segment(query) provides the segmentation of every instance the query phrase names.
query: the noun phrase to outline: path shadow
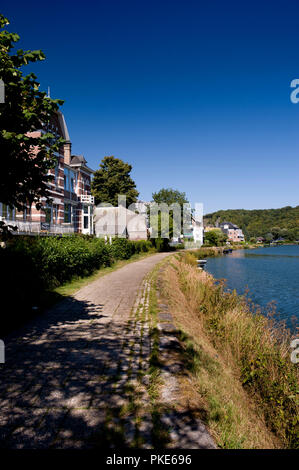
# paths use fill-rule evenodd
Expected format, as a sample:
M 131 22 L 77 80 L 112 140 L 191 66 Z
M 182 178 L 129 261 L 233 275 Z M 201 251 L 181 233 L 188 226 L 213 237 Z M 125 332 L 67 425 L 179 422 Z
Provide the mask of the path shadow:
M 67 298 L 50 310 L 4 338 L 5 343 L 6 363 L 0 365 L 0 406 L 1 410 L 0 425 L 0 448 L 98 447 L 122 443 L 117 433 L 117 426 L 111 427 L 109 422 L 113 419 L 109 410 L 113 409 L 119 412 L 123 401 L 123 389 L 115 387 L 120 375 L 120 362 L 126 363 L 126 358 L 123 352 L 123 328 L 103 314 L 103 304 L 96 305 L 91 302 L 79 301 L 73 298 Z

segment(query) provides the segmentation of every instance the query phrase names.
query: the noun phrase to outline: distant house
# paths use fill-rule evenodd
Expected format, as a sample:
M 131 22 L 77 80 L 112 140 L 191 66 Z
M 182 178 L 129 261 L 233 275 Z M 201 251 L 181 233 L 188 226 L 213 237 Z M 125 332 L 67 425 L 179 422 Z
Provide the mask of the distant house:
M 192 230 L 193 234 L 193 238 L 194 242 L 199 243 L 201 246 L 203 243 L 203 226 L 201 222 L 197 220 L 192 216 L 191 215 Z
M 129 210 L 122 206 L 117 207 L 96 207 L 94 211 L 94 226 L 96 237 L 125 237 L 131 240 L 147 240 L 147 230 L 146 217 Z
M 219 227 L 222 231 L 224 233 L 228 236 L 228 240 L 234 242 L 243 242 L 245 239 L 244 235 L 242 231 L 237 225 L 233 224 L 230 222 L 223 222 L 219 224 Z

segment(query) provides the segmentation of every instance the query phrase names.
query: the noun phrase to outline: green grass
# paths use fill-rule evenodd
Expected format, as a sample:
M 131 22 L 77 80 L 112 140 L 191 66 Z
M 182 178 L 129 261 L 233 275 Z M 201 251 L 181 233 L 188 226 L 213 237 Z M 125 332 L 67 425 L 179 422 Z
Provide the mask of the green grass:
M 225 292 L 222 284 L 216 282 L 204 272 L 198 272 L 198 269 L 181 262 L 179 280 L 181 289 L 196 315 L 199 323 L 221 357 L 226 358 L 239 376 L 239 381 L 262 413 L 268 429 L 278 437 L 286 448 L 299 448 L 298 370 L 290 360 L 289 346 L 291 337 L 290 332 L 283 327 L 276 324 L 273 319 L 265 317 L 259 310 L 253 310 L 243 297 L 239 297 L 235 292 L 231 293 Z

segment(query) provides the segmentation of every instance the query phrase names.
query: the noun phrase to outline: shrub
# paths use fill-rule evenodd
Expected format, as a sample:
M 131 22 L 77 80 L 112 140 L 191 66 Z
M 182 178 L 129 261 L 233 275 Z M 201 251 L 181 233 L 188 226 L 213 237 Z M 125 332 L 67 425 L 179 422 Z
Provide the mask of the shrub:
M 7 248 L 0 248 L 0 261 L 2 276 L 2 288 L 12 300 L 12 305 L 25 307 L 34 305 L 36 298 L 44 291 L 60 285 L 76 276 L 83 276 L 88 275 L 103 266 L 109 266 L 112 262 L 111 252 L 102 240 L 94 238 L 85 238 L 74 236 L 69 237 L 14 237 L 8 244 Z
M 116 259 L 124 260 L 125 259 L 129 259 L 134 253 L 134 244 L 125 238 L 116 238 L 112 240 L 112 244 L 110 246 L 110 252 L 113 258 Z
M 154 250 L 153 246 L 151 242 L 147 240 L 140 240 L 138 241 L 134 241 L 130 242 L 133 244 L 134 249 L 134 253 L 149 252 Z
M 116 259 L 128 259 L 135 253 L 146 252 L 154 249 L 150 242 L 143 240 L 134 242 L 126 239 L 114 239 L 111 245 L 105 243 L 104 239 L 78 234 L 70 236 L 47 237 L 43 236 L 39 237 L 17 236 L 8 241 L 6 248 L 0 248 L 0 263 L 2 275 L 1 289 L 10 300 L 11 307 L 14 311 L 14 316 L 9 316 L 5 311 L 5 320 L 1 319 L 3 325 L 13 319 L 13 323 L 18 323 L 17 315 L 24 317 L 28 316 L 28 309 L 38 305 L 45 292 L 61 285 L 75 277 L 81 277 L 88 276 L 101 267 L 110 266 Z
M 156 248 L 156 251 L 161 252 L 170 251 L 169 240 L 170 239 L 162 238 L 152 238 L 151 241 L 152 245 Z

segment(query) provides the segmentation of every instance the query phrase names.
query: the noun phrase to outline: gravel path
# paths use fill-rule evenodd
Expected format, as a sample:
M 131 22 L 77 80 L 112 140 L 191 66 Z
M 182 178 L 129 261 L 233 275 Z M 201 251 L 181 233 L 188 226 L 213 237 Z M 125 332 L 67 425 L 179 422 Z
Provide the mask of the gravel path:
M 6 363 L 0 366 L 1 381 L 0 386 L 0 448 L 89 448 L 101 446 L 135 446 L 137 439 L 145 432 L 144 443 L 148 438 L 150 430 L 141 423 L 136 436 L 136 423 L 138 416 L 133 416 L 132 395 L 138 393 L 132 389 L 136 376 L 136 368 L 147 367 L 150 344 L 144 333 L 148 327 L 144 321 L 136 321 L 136 313 L 140 302 L 145 306 L 148 287 L 143 281 L 145 277 L 167 254 L 156 254 L 106 275 L 79 290 L 74 296 L 63 301 L 5 340 Z M 140 390 L 138 398 L 146 400 L 145 391 Z M 133 308 L 137 295 L 137 305 Z
M 161 276 L 157 276 L 164 268 L 151 272 L 157 263 L 164 259 L 169 254 L 157 254 L 136 262 L 132 263 L 89 284 L 5 339 L 6 364 L 0 364 L 0 448 L 64 448 L 174 448 L 216 448 L 214 443 L 201 421 L 180 404 L 179 374 L 184 372 L 184 364 L 180 358 L 180 346 L 171 314 L 166 305 L 159 303 L 161 282 Z M 159 355 L 153 363 L 155 350 Z

